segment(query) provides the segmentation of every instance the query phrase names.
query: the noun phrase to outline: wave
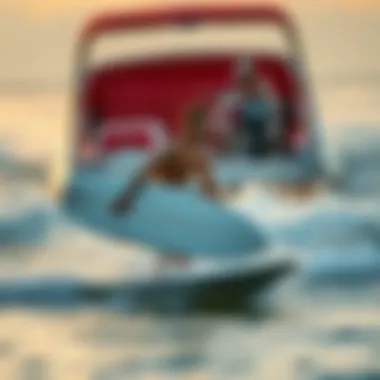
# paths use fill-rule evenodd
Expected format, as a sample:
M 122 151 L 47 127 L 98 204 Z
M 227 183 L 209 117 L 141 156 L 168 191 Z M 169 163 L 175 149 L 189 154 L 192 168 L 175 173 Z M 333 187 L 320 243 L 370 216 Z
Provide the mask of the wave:
M 338 138 L 336 149 L 339 153 L 339 160 L 342 173 L 341 174 L 342 181 L 340 185 L 341 191 L 360 195 L 367 194 L 380 195 L 380 174 L 378 170 L 378 163 L 380 159 L 380 125 L 373 124 L 371 125 L 346 125 L 342 127 L 344 134 Z
M 273 197 L 266 193 L 250 196 L 241 200 L 239 207 L 245 213 L 254 217 L 254 221 L 260 221 L 276 243 L 290 247 L 300 252 L 300 255 L 308 259 L 303 274 L 305 281 L 336 282 L 347 283 L 351 281 L 358 282 L 370 279 L 380 278 L 380 221 L 379 217 L 380 201 L 376 197 L 367 201 L 366 207 L 361 207 L 358 199 L 349 199 L 343 194 L 328 194 L 305 208 L 282 203 L 280 199 Z M 43 199 L 42 203 L 30 202 L 25 211 L 0 216 L 0 247 L 5 248 L 16 246 L 44 245 L 48 242 L 53 233 L 59 230 L 62 241 L 73 241 L 73 250 L 77 249 L 80 244 L 80 237 L 73 233 L 73 228 L 67 229 L 61 227 L 67 224 L 72 228 L 71 223 L 66 221 L 57 207 L 48 205 Z M 347 177 L 350 182 L 378 164 L 380 140 L 380 128 L 377 132 L 374 126 L 347 126 L 346 147 L 346 158 L 350 168 L 347 172 Z M 366 136 L 372 143 L 359 149 L 354 143 L 358 136 Z M 4 155 L 0 154 L 0 167 L 13 158 L 11 151 Z M 72 289 L 73 282 L 65 280 L 63 288 Z M 40 286 L 41 292 L 45 286 L 52 287 L 51 283 L 41 281 Z M 54 244 L 60 245 L 56 239 L 49 249 L 55 250 Z M 8 157 L 4 161 L 3 156 Z
M 28 246 L 28 247 L 46 242 L 51 228 L 52 217 L 45 209 L 33 209 L 20 215 L 4 217 L 0 219 L 0 247 L 4 248 L 14 246 Z

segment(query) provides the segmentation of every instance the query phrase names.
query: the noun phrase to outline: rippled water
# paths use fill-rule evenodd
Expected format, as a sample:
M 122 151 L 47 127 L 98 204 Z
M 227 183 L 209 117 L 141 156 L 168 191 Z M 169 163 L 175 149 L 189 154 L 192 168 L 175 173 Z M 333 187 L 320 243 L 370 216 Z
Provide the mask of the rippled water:
M 0 317 L 1 328 L 0 339 L 0 368 L 5 380 L 19 377 L 23 379 L 178 379 L 296 379 L 329 378 L 316 376 L 325 373 L 369 373 L 374 370 L 379 376 L 378 358 L 380 346 L 379 306 L 368 302 L 370 293 L 362 292 L 357 297 L 366 297 L 367 303 L 350 301 L 331 304 L 310 302 L 294 304 L 294 297 L 288 296 L 289 305 L 274 315 L 261 318 L 186 318 L 180 319 L 152 317 L 148 315 L 133 318 L 120 313 L 96 309 L 82 310 L 77 312 L 28 310 L 19 309 L 3 311 Z M 367 377 L 342 377 L 342 379 Z
M 325 190 L 311 202 L 285 199 L 267 189 L 247 188 L 234 203 L 236 209 L 260 222 L 276 244 L 290 246 L 301 262 L 299 272 L 265 297 L 259 309 L 249 315 L 185 315 L 177 317 L 167 315 L 131 314 L 125 304 L 113 298 L 97 304 L 81 301 L 74 303 L 72 297 L 76 290 L 73 278 L 105 286 L 112 281 L 138 277 L 154 269 L 154 254 L 147 249 L 132 245 L 117 245 L 70 224 L 42 196 L 37 200 L 35 188 L 27 197 L 25 187 L 8 200 L 8 207 L 0 222 L 0 372 L 0 380 L 28 379 L 75 380 L 173 379 L 177 380 L 326 379 L 380 379 L 380 202 L 378 198 L 380 177 L 376 169 L 377 143 L 370 152 L 366 143 L 364 151 L 351 152 L 343 189 L 338 195 Z M 41 294 L 41 290 L 49 296 L 42 302 L 14 303 L 15 296 Z M 58 113 L 52 110 L 42 114 L 37 124 L 50 125 Z M 360 190 L 370 188 L 370 195 L 360 195 Z M 52 132 L 50 128 L 43 138 L 50 139 Z M 20 125 L 24 125 L 24 119 L 16 113 Z M 378 110 L 373 107 L 374 121 L 378 116 Z M 0 195 L 4 201 L 9 194 L 5 191 Z
M 376 199 L 362 199 L 322 194 L 312 203 L 282 200 L 266 191 L 254 188 L 246 190 L 235 203 L 237 209 L 261 221 L 272 238 L 295 249 L 302 260 L 302 269 L 299 274 L 268 295 L 259 313 L 248 315 L 212 316 L 155 316 L 147 314 L 134 316 L 118 303 L 107 302 L 98 306 L 57 303 L 52 307 L 9 305 L 0 313 L 0 371 L 6 379 L 89 379 L 93 380 L 142 379 L 320 379 L 377 378 L 380 374 L 380 242 L 378 209 L 380 204 Z M 65 222 L 45 206 L 44 216 L 55 222 L 34 248 L 10 247 L 2 250 L 1 261 L 2 283 L 7 278 L 18 278 L 16 284 L 20 285 L 21 278 L 40 278 L 45 275 L 59 275 L 61 280 L 74 276 L 102 283 L 129 276 L 137 276 L 152 267 L 153 257 L 149 252 L 137 247 L 115 246 Z

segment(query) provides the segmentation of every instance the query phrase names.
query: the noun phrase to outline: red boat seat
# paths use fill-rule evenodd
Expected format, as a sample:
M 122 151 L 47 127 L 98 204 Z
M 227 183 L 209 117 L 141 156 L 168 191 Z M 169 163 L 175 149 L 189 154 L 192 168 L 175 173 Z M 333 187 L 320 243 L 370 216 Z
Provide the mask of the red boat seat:
M 131 117 L 129 118 L 125 118 L 106 121 L 104 123 L 101 127 L 101 144 L 104 150 L 115 150 L 130 147 L 143 150 L 152 150 L 156 148 L 160 148 L 166 144 L 168 140 L 167 132 L 163 122 L 155 118 L 143 117 Z
M 103 121 L 115 119 L 124 119 L 148 116 L 152 116 L 163 121 L 168 137 L 175 137 L 179 132 L 183 124 L 184 109 L 201 97 L 208 94 L 217 94 L 233 86 L 235 61 L 236 57 L 226 56 L 202 56 L 189 58 L 188 57 L 114 65 L 101 68 L 92 73 L 84 84 L 84 96 L 81 106 L 85 113 L 94 111 L 102 116 Z M 255 68 L 271 85 L 276 92 L 279 99 L 289 105 L 298 105 L 301 90 L 298 77 L 287 62 L 281 57 L 273 55 L 255 57 Z M 303 127 L 303 123 L 297 111 L 297 107 L 288 107 L 286 125 L 284 125 L 284 135 L 288 139 L 294 134 L 298 134 L 299 129 Z M 106 145 L 110 149 L 143 145 L 142 138 L 119 140 L 115 136 L 106 140 Z

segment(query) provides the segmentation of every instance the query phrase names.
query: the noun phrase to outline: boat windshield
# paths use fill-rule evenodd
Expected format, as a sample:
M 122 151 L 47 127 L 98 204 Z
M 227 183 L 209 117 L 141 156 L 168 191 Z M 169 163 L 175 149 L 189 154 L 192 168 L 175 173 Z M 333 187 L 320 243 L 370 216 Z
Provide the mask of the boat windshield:
M 95 67 L 111 62 L 147 59 L 178 55 L 190 55 L 194 52 L 198 55 L 204 53 L 233 53 L 267 52 L 287 55 L 291 55 L 291 46 L 283 29 L 276 25 L 244 22 L 222 24 L 213 22 L 201 22 L 203 23 L 165 26 L 124 31 L 102 35 L 92 44 L 86 64 Z

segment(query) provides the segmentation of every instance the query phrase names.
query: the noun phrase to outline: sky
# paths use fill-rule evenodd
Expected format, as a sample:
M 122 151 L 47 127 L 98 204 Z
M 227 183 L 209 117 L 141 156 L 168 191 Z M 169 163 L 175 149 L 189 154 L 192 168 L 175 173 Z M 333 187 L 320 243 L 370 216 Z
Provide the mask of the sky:
M 6 4 L 11 4 L 15 8 L 25 10 L 39 16 L 45 17 L 49 17 L 53 14 L 80 9 L 90 10 L 94 7 L 101 7 L 105 2 L 101 0 L 56 0 L 53 2 L 47 2 L 43 0 L 18 0 L 15 2 L 11 0 L 3 1 Z M 353 9 L 356 11 L 361 11 L 375 8 L 379 6 L 378 0 L 297 0 L 283 0 L 279 3 L 293 5 L 311 10 L 335 7 L 342 7 L 348 9 Z M 111 3 L 107 1 L 107 5 L 122 5 L 135 6 L 148 5 L 160 3 L 164 1 L 154 0 L 128 0 L 112 0 Z M 183 3 L 183 0 L 167 0 L 166 3 Z M 223 2 L 223 0 L 213 1 L 216 2 Z M 196 0 L 191 2 L 196 2 Z
M 0 84 L 17 82 L 50 83 L 63 82 L 68 79 L 72 62 L 74 42 L 84 20 L 90 15 L 100 10 L 111 9 L 124 9 L 165 4 L 204 3 L 204 0 L 95 0 L 56 0 L 52 1 L 36 0 L 0 0 Z M 296 17 L 297 22 L 301 29 L 313 71 L 318 75 L 338 74 L 353 75 L 371 73 L 380 69 L 380 55 L 377 48 L 380 31 L 380 0 L 278 0 L 277 2 L 287 7 Z M 212 0 L 208 2 L 230 3 L 230 0 Z
M 207 0 L 23 0 L 0 0 L 0 140 L 9 138 L 16 145 L 19 152 L 28 155 L 59 157 L 64 167 L 68 126 L 71 120 L 69 92 L 60 90 L 70 88 L 73 62 L 74 44 L 83 22 L 96 12 L 108 9 L 126 9 L 164 4 L 203 3 Z M 380 57 L 378 40 L 380 33 L 380 0 L 277 0 L 294 15 L 306 48 L 308 67 L 314 84 L 313 88 L 318 105 L 318 115 L 327 126 L 349 123 L 380 123 Z M 352 81 L 349 85 L 334 89 L 324 87 L 324 79 L 329 77 Z M 38 94 L 32 93 L 28 96 L 19 91 L 14 92 L 15 84 L 30 86 L 37 89 Z M 52 93 L 40 91 L 51 84 L 58 84 L 59 91 Z M 209 0 L 218 3 L 231 3 L 232 0 Z M 334 131 L 339 129 L 329 128 Z

